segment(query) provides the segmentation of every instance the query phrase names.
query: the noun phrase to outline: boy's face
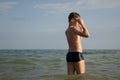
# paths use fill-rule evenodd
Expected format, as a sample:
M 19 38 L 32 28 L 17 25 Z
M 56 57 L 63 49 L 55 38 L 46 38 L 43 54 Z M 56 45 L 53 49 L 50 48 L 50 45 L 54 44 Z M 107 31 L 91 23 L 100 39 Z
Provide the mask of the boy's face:
M 75 19 L 71 19 L 70 22 L 70 24 L 74 25 L 76 22 L 76 20 Z
M 79 21 L 75 20 L 76 19 L 71 19 L 70 24 L 73 25 L 79 25 Z

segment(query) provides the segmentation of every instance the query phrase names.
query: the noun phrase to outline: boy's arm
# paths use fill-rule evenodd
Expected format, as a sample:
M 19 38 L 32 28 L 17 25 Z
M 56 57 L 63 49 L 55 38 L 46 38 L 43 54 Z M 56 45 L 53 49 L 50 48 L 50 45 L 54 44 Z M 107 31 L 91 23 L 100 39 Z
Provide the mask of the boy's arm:
M 78 21 L 81 26 L 82 30 L 83 31 L 79 30 L 75 29 L 77 28 L 73 28 L 74 32 L 80 35 L 80 36 L 88 38 L 90 36 L 89 32 L 84 23 L 82 19 L 81 19 Z
M 82 29 L 83 27 L 83 32 L 86 36 L 87 37 L 91 36 L 90 35 L 90 34 L 84 23 L 84 22 L 81 18 L 80 21 L 79 21 L 81 25 Z

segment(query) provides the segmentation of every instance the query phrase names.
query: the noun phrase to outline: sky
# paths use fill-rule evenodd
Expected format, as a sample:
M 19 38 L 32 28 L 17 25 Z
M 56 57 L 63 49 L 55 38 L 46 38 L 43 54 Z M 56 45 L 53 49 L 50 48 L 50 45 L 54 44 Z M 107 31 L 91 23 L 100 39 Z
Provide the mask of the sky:
M 66 49 L 69 47 L 68 46 L 65 35 L 65 31 L 68 27 L 68 16 L 70 12 L 78 12 L 84 20 L 85 24 L 88 29 L 90 33 L 90 38 L 84 38 L 82 43 L 83 47 L 83 49 L 120 49 L 120 35 L 119 37 L 120 31 L 120 0 L 0 0 L 0 49 Z

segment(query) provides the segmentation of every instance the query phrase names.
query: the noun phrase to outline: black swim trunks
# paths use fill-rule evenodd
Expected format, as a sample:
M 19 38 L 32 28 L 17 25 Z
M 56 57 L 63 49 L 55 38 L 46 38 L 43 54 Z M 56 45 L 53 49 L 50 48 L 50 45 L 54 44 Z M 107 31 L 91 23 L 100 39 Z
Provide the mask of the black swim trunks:
M 83 54 L 79 52 L 68 52 L 66 56 L 66 61 L 69 62 L 77 62 L 83 60 L 84 60 Z

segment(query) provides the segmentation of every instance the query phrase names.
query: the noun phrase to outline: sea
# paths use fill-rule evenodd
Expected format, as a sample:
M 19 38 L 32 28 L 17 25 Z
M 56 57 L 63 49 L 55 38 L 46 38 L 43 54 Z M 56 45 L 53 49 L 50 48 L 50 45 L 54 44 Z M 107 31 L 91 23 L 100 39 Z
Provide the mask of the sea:
M 83 54 L 85 59 L 86 68 L 86 72 L 85 74 L 75 75 L 67 75 L 66 56 L 67 50 L 47 49 L 30 49 L 26 50 L 0 50 L 0 80 L 120 80 L 120 50 L 110 50 L 104 49 L 96 50 L 92 50 L 86 49 L 88 50 L 83 50 Z

